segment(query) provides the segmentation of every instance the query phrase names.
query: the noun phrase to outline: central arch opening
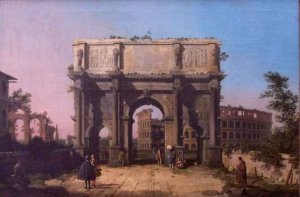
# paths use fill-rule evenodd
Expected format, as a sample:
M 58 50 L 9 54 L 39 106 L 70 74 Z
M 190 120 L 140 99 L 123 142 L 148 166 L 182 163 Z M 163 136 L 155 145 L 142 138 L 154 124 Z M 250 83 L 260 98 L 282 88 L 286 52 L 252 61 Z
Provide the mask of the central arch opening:
M 159 102 L 153 99 L 148 98 L 144 99 L 138 101 L 131 110 L 130 116 L 134 122 L 130 125 L 132 134 L 132 140 L 133 159 L 132 157 L 134 163 L 155 163 L 155 156 L 158 149 L 163 149 L 165 141 L 165 134 L 164 113 L 163 109 Z
M 37 137 L 41 137 L 40 123 L 39 119 L 35 118 L 31 120 L 30 123 L 30 128 L 31 136 L 32 138 Z
M 109 158 L 109 153 L 110 137 L 111 139 L 110 133 L 110 129 L 106 126 L 102 128 L 99 133 L 99 159 L 101 163 L 107 163 Z

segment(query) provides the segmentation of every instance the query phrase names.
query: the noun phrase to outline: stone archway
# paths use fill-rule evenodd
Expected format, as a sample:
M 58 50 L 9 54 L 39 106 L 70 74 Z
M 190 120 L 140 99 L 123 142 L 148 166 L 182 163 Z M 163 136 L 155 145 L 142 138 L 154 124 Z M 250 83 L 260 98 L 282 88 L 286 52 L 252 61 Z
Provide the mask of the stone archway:
M 39 131 L 40 131 L 39 135 L 42 140 L 48 142 L 53 140 L 53 136 L 49 135 L 46 130 L 48 126 L 48 121 L 47 114 L 46 112 L 42 113 L 32 113 L 28 110 L 24 110 L 23 109 L 24 113 L 12 112 L 14 111 L 9 112 L 9 121 L 11 122 L 10 129 L 9 133 L 10 133 L 12 139 L 16 140 L 15 131 L 15 125 L 17 120 L 22 120 L 24 123 L 24 142 L 25 144 L 29 143 L 30 140 L 32 136 L 31 132 L 30 123 L 33 119 L 37 119 L 39 122 Z M 54 130 L 53 129 L 49 127 L 50 130 Z
M 188 124 L 198 132 L 199 145 L 197 149 L 201 154 L 199 159 L 204 165 L 217 166 L 221 164 L 221 153 L 218 140 L 219 134 L 218 112 L 220 97 L 220 82 L 223 78 L 223 74 L 220 70 L 219 60 L 220 44 L 217 40 L 205 39 L 197 39 L 180 41 L 175 39 L 152 41 L 131 41 L 127 39 L 96 39 L 94 40 L 78 40 L 73 43 L 74 51 L 74 63 L 73 70 L 70 70 L 69 76 L 74 82 L 75 134 L 75 145 L 82 154 L 85 147 L 91 150 L 95 149 L 97 138 L 99 134 L 99 130 L 105 126 L 111 128 L 110 154 L 109 165 L 118 165 L 118 151 L 123 147 L 130 151 L 132 135 L 131 127 L 132 123 L 132 115 L 137 106 L 146 103 L 151 103 L 160 108 L 164 115 L 165 126 L 166 144 L 172 144 L 179 149 L 183 147 L 183 128 Z
M 164 118 L 166 115 L 165 111 L 166 111 L 168 115 L 168 111 L 165 105 L 161 104 L 163 102 L 157 98 L 154 98 L 149 95 L 146 96 L 142 96 L 130 101 L 128 106 L 125 107 L 124 112 L 124 118 L 122 119 L 122 123 L 124 131 L 124 144 L 120 144 L 127 150 L 128 154 L 128 162 L 131 163 L 133 158 L 133 151 L 134 153 L 132 140 L 133 138 L 133 122 L 134 124 L 133 116 L 134 112 L 140 107 L 146 105 L 152 105 L 156 107 L 160 110 L 163 115 Z M 170 136 L 165 135 L 165 139 L 168 139 Z M 165 123 L 165 127 L 166 129 L 166 125 Z

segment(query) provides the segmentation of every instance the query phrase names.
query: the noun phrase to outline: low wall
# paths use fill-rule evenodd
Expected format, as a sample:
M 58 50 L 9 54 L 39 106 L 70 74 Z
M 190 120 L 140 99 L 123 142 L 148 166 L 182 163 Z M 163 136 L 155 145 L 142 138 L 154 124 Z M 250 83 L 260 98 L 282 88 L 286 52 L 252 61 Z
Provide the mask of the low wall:
M 12 174 L 13 172 L 13 167 L 17 162 L 18 159 L 27 160 L 26 158 L 29 157 L 29 153 L 27 152 L 0 152 L 0 180 L 2 180 L 7 176 Z M 28 158 L 29 162 L 31 158 Z
M 37 158 L 33 155 L 26 151 L 22 152 L 0 152 L 0 180 L 6 179 L 4 177 L 10 176 L 13 172 L 13 167 L 17 162 L 18 160 L 22 160 L 22 165 L 25 173 L 45 173 L 54 175 L 61 172 L 65 171 L 70 170 L 78 166 L 82 161 L 80 157 L 71 149 L 59 149 L 51 151 L 46 158 L 42 159 L 41 158 Z
M 255 161 L 250 158 L 254 157 L 250 154 L 252 153 L 247 154 L 243 154 L 236 152 L 235 152 L 228 156 L 224 155 L 224 152 L 222 156 L 223 163 L 226 168 L 236 168 L 236 167 L 239 163 L 238 157 L 242 157 L 246 164 L 247 168 L 247 174 L 251 176 L 251 175 L 255 175 L 255 169 L 256 171 L 257 176 L 259 176 L 264 177 L 270 179 L 276 183 L 284 183 L 288 176 L 289 171 L 292 167 L 288 160 L 289 156 L 287 155 L 283 155 L 284 160 L 282 162 L 284 166 L 283 168 L 279 170 L 275 170 L 273 167 L 269 169 L 265 167 L 263 162 Z M 292 172 L 292 176 L 290 181 L 289 184 L 295 184 L 299 182 L 299 170 L 297 169 L 293 169 Z

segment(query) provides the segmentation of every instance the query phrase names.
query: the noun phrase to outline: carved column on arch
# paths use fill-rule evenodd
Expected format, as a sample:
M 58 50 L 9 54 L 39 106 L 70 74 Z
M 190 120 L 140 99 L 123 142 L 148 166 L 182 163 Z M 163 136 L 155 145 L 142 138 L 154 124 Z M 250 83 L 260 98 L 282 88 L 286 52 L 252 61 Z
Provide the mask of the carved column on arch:
M 86 116 L 85 111 L 86 105 L 85 107 L 86 103 L 86 91 L 82 90 L 80 93 L 81 101 L 80 106 L 81 104 L 81 112 L 80 110 L 81 116 L 81 144 L 87 145 L 85 143 L 85 139 L 86 133 L 85 135 L 86 127 Z
M 75 126 L 74 130 L 75 134 L 75 146 L 80 147 L 82 147 L 83 143 L 82 142 L 82 126 L 81 122 L 82 116 L 82 112 L 81 108 L 82 104 L 82 98 L 81 93 L 82 95 L 82 89 L 77 87 L 74 91 L 74 99 L 75 117 Z
M 119 145 L 119 134 L 118 127 L 119 129 L 118 122 L 119 124 L 118 117 L 119 117 L 118 110 L 118 106 L 119 92 L 118 81 L 117 79 L 113 79 L 112 84 L 112 145 Z
M 130 164 L 132 160 L 132 149 L 133 151 L 132 142 L 132 129 L 133 119 L 131 117 L 127 116 L 123 116 L 122 118 L 124 133 L 124 146 L 127 151 L 127 160 Z
M 174 141 L 178 146 L 179 138 L 178 140 L 179 134 L 179 102 L 180 94 L 182 89 L 181 84 L 181 82 L 179 78 L 175 78 L 174 80 L 173 93 L 173 107 L 174 117 L 173 121 L 174 125 Z
M 219 91 L 218 88 L 212 87 L 210 90 L 210 107 L 211 105 L 210 112 L 210 133 L 209 144 L 212 145 L 216 145 L 216 141 L 217 133 L 216 129 L 218 128 L 216 127 L 217 121 L 217 107 L 219 107 L 215 105 L 217 105 L 218 91 Z

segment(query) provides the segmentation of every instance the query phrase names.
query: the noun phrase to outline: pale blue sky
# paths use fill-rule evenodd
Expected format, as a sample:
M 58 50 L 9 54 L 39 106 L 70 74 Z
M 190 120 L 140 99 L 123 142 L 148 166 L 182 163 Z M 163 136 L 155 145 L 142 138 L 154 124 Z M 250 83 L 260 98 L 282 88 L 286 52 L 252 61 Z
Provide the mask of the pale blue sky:
M 73 114 L 73 97 L 65 91 L 71 82 L 66 76 L 67 66 L 73 63 L 72 50 L 72 40 L 79 38 L 97 38 L 108 37 L 113 34 L 130 37 L 134 35 L 144 35 L 150 28 L 153 38 L 180 37 L 205 37 L 214 36 L 222 41 L 222 51 L 226 51 L 230 56 L 228 60 L 222 63 L 222 69 L 227 75 L 226 79 L 222 81 L 222 94 L 224 98 L 222 104 L 241 105 L 250 108 L 265 110 L 265 102 L 257 97 L 265 89 L 266 85 L 262 74 L 268 71 L 277 71 L 289 77 L 293 91 L 298 92 L 298 5 L 297 0 L 256 0 L 246 1 L 242 0 L 182 1 L 64 1 L 44 1 L 0 1 L 0 70 L 18 78 L 18 82 L 12 86 L 12 90 L 20 88 L 32 93 L 32 106 L 34 111 L 41 112 L 46 110 L 51 118 L 58 124 L 63 136 L 73 131 L 73 124 L 69 117 Z

